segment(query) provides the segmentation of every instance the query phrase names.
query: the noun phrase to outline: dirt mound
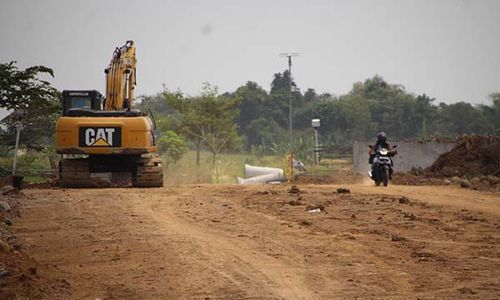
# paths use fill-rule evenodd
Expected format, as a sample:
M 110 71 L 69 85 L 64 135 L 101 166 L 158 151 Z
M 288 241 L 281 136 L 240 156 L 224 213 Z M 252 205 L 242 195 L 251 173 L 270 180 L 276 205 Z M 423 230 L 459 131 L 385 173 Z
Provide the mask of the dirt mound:
M 456 146 L 452 150 L 441 155 L 438 158 L 431 166 L 424 170 L 424 174 L 436 177 L 450 177 L 454 176 L 469 177 L 486 176 L 491 175 L 496 176 L 500 176 L 500 137 L 470 136 L 463 136 L 458 139 Z
M 21 214 L 20 209 L 21 203 L 27 199 L 22 192 L 17 192 L 6 195 L 0 194 L 0 200 L 3 204 L 3 209 L 0 209 L 0 289 L 1 299 L 41 299 L 48 298 L 48 294 L 55 295 L 59 295 L 61 299 L 67 297 L 69 289 L 68 282 L 63 279 L 54 280 L 48 279 L 45 275 L 46 272 L 57 272 L 49 266 L 40 266 L 33 258 L 26 254 L 26 245 L 23 239 L 11 232 L 11 226 L 19 221 Z
M 500 192 L 500 177 L 494 176 L 479 176 L 470 178 L 470 180 L 456 176 L 452 177 L 432 177 L 425 174 L 399 173 L 394 173 L 392 183 L 399 185 L 410 185 L 417 186 L 430 185 L 434 186 L 439 185 L 453 185 L 476 190 L 495 192 Z
M 393 184 L 408 185 L 458 185 L 465 188 L 488 191 L 500 191 L 500 137 L 487 136 L 462 136 L 457 138 L 457 142 L 454 148 L 450 151 L 442 154 L 438 158 L 431 166 L 425 169 L 419 168 L 414 168 L 408 173 L 395 173 L 393 179 Z

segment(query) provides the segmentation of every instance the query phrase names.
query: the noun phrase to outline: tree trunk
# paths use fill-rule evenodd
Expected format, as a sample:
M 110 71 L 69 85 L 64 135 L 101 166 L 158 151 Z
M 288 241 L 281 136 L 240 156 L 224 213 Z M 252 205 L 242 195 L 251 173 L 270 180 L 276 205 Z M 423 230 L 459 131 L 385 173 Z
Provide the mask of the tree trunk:
M 214 168 L 216 177 L 216 182 L 218 185 L 219 181 L 219 172 L 218 168 L 216 164 L 216 158 L 217 152 L 213 151 L 212 154 L 212 164 Z
M 196 151 L 196 165 L 199 166 L 200 164 L 200 142 L 198 139 L 195 143 Z

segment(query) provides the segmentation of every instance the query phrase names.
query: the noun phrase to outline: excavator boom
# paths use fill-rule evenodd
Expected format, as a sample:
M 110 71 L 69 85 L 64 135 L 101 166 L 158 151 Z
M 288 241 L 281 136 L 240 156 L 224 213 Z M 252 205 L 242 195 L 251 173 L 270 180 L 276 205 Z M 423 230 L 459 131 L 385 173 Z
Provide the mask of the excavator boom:
M 127 41 L 125 45 L 121 47 L 117 47 L 113 53 L 113 56 L 109 66 L 105 69 L 106 77 L 106 99 L 104 107 L 105 111 L 128 109 L 132 106 L 131 102 L 134 98 L 134 91 L 136 84 L 136 49 L 133 41 Z

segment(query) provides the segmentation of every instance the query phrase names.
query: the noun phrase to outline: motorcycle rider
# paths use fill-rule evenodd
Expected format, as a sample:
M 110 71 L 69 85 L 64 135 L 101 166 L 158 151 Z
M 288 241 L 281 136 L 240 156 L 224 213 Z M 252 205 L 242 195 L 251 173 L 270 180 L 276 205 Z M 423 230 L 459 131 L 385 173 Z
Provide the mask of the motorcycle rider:
M 391 156 L 393 156 L 397 154 L 397 150 L 392 150 L 387 142 L 387 140 L 386 133 L 382 131 L 377 134 L 377 140 L 376 144 L 372 147 L 370 148 L 369 153 L 369 163 L 372 165 L 370 175 L 371 178 L 373 173 L 374 173 L 378 158 L 377 153 L 381 148 L 385 148 L 391 152 Z M 392 167 L 390 172 L 389 177 L 392 178 Z M 391 158 L 391 166 L 393 165 L 392 160 Z

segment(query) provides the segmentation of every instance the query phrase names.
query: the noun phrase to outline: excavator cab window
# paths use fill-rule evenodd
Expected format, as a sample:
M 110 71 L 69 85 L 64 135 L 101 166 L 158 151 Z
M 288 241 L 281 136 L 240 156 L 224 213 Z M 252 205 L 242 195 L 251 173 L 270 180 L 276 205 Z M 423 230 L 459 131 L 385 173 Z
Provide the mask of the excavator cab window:
M 70 105 L 72 108 L 76 108 L 91 109 L 91 101 L 90 97 L 72 97 L 70 101 Z
M 63 106 L 63 115 L 68 115 L 69 110 L 76 111 L 97 111 L 101 110 L 102 96 L 99 92 L 95 90 L 85 91 L 69 91 L 65 90 L 63 93 L 63 100 L 62 98 Z

